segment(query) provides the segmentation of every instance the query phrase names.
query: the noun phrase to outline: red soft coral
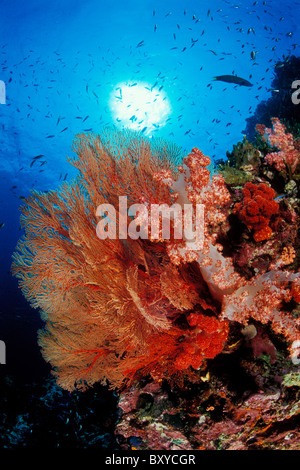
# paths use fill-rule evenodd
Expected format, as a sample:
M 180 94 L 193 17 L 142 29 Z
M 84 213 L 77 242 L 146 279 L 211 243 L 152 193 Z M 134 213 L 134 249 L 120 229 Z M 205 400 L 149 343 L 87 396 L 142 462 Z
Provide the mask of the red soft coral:
M 243 195 L 244 197 L 242 202 L 235 204 L 234 209 L 234 213 L 238 214 L 241 221 L 245 223 L 249 229 L 253 229 L 254 233 L 253 237 L 256 242 L 270 239 L 272 234 L 272 230 L 269 225 L 271 216 L 277 213 L 279 207 L 278 203 L 274 200 L 275 193 L 273 189 L 267 185 L 263 183 L 256 185 L 250 182 L 247 182 L 243 190 Z
M 191 313 L 188 318 L 189 325 L 195 329 L 189 330 L 185 340 L 183 343 L 182 350 L 177 357 L 175 362 L 175 366 L 178 370 L 182 370 L 191 366 L 195 369 L 198 369 L 204 360 L 213 358 L 222 351 L 228 334 L 228 321 L 219 321 L 216 317 L 211 317 L 196 313 Z

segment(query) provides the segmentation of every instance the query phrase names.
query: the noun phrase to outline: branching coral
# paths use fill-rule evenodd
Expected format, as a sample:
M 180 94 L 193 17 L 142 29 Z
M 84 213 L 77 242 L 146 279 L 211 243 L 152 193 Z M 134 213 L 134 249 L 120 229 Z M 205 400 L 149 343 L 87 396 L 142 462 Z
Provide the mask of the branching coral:
M 242 222 L 244 222 L 247 227 L 254 230 L 253 238 L 257 242 L 269 239 L 272 234 L 272 230 L 269 224 L 271 217 L 278 212 L 279 208 L 278 202 L 274 201 L 275 191 L 270 187 L 263 183 L 256 185 L 248 181 L 243 188 L 243 201 L 234 205 L 234 213 L 237 213 Z
M 300 149 L 299 142 L 295 140 L 291 133 L 286 133 L 286 127 L 282 124 L 278 118 L 272 118 L 273 129 L 267 128 L 263 125 L 258 124 L 256 127 L 256 131 L 260 134 L 265 141 L 269 143 L 272 147 L 276 147 L 279 151 L 268 153 L 265 157 L 265 161 L 276 168 L 277 171 L 282 171 L 288 174 L 289 178 L 291 179 L 300 163 Z
M 282 333 L 295 345 L 300 340 L 299 325 L 280 308 L 282 302 L 299 296 L 298 275 L 287 271 L 279 271 L 279 265 L 264 276 L 256 276 L 248 282 L 234 270 L 232 258 L 224 256 L 217 235 L 227 231 L 230 195 L 221 174 L 211 176 L 207 167 L 211 160 L 195 147 L 176 170 L 181 157 L 180 148 L 163 143 L 158 144 L 131 132 L 104 131 L 100 136 L 79 135 L 73 145 L 77 155 L 71 162 L 80 171 L 77 180 L 47 194 L 34 192 L 22 209 L 23 214 L 21 220 L 26 233 L 17 246 L 12 268 L 26 297 L 35 308 L 39 308 L 46 325 L 39 333 L 39 342 L 45 359 L 51 363 L 59 384 L 68 390 L 83 389 L 98 381 L 108 380 L 112 387 L 123 387 L 138 378 L 149 374 L 158 381 L 165 380 L 179 383 L 195 376 L 196 370 L 223 350 L 232 320 L 246 325 L 250 316 L 263 323 L 270 321 L 275 331 Z M 116 209 L 118 230 L 125 223 L 128 228 L 133 220 L 129 213 L 124 216 L 119 206 L 119 196 L 126 196 L 128 205 L 141 204 L 147 208 L 154 204 L 202 205 L 205 209 L 205 218 L 202 226 L 204 238 L 195 233 L 194 239 L 177 239 L 175 235 L 167 239 L 162 236 L 161 225 L 157 226 L 159 237 L 154 240 L 147 231 L 148 237 L 128 237 L 122 232 L 115 238 L 100 239 L 96 236 L 98 207 L 108 203 Z M 137 220 L 144 222 L 144 214 L 138 214 Z M 176 229 L 176 220 L 172 219 L 170 224 Z

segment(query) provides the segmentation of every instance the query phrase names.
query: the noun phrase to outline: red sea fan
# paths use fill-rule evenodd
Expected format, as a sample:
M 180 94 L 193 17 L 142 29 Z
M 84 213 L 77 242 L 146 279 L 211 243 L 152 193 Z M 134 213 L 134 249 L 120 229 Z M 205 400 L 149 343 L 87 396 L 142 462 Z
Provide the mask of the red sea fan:
M 23 207 L 21 221 L 26 234 L 18 244 L 11 271 L 19 278 L 19 284 L 32 306 L 40 309 L 46 327 L 39 332 L 39 342 L 44 358 L 51 363 L 59 385 L 68 390 L 83 389 L 98 381 L 108 381 L 112 387 L 121 387 L 138 377 L 150 374 L 157 379 L 179 380 L 192 372 L 190 366 L 196 366 L 195 361 L 186 362 L 185 367 L 179 364 L 185 345 L 191 342 L 191 338 L 200 334 L 201 318 L 205 318 L 204 310 L 196 327 L 188 323 L 187 317 L 196 306 L 198 312 L 202 297 L 210 296 L 199 270 L 189 266 L 176 266 L 171 263 L 163 240 L 121 238 L 100 240 L 96 235 L 97 218 L 96 211 L 100 204 L 109 203 L 118 209 L 118 196 L 126 196 L 129 204 L 172 203 L 173 197 L 168 188 L 155 179 L 154 175 L 163 170 L 175 178 L 175 164 L 182 154 L 177 147 L 163 143 L 156 143 L 130 132 L 118 133 L 106 130 L 101 136 L 78 136 L 73 146 L 77 156 L 72 162 L 79 171 L 78 179 L 70 184 L 64 184 L 59 190 L 46 193 L 34 192 Z M 215 329 L 218 339 L 223 330 L 222 338 L 217 348 L 213 348 L 214 336 L 210 329 L 209 335 L 211 344 L 208 355 L 212 357 L 221 351 L 227 335 L 227 322 L 215 320 Z M 204 361 L 207 347 L 196 347 Z M 209 315 L 215 315 L 214 310 L 208 310 Z M 127 215 L 127 224 L 131 221 Z

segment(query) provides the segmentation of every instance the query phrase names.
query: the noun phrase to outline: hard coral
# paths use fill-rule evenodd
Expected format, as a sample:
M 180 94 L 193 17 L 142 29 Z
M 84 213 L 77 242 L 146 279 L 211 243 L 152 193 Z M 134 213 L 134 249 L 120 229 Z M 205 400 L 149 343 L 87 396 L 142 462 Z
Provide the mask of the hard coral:
M 279 209 L 279 205 L 274 199 L 275 193 L 273 189 L 267 185 L 263 183 L 256 185 L 248 181 L 243 189 L 243 201 L 234 205 L 234 211 L 249 229 L 253 229 L 254 233 L 253 237 L 256 242 L 267 240 L 272 236 L 272 230 L 269 225 L 270 219 L 273 215 L 277 213 Z

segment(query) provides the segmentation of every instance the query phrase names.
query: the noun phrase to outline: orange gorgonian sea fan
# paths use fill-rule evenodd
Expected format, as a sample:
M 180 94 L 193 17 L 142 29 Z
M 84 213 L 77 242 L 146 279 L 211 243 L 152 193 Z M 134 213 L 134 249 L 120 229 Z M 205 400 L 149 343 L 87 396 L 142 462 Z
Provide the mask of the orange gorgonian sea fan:
M 68 390 L 85 389 L 98 381 L 108 381 L 112 388 L 130 384 L 136 378 L 150 374 L 157 380 L 165 379 L 179 381 L 190 375 L 208 358 L 213 358 L 222 350 L 227 337 L 228 323 L 227 319 L 219 320 L 206 283 L 196 262 L 176 264 L 171 263 L 165 240 L 121 238 L 100 240 L 96 235 L 97 218 L 96 213 L 98 205 L 108 203 L 118 208 L 118 196 L 126 196 L 128 206 L 135 203 L 171 205 L 176 198 L 168 186 L 163 184 L 154 176 L 163 173 L 176 180 L 177 164 L 182 161 L 181 150 L 176 146 L 144 138 L 134 133 L 106 130 L 100 135 L 78 135 L 72 148 L 77 155 L 71 162 L 80 172 L 75 182 L 63 184 L 59 190 L 42 193 L 34 191 L 22 208 L 21 222 L 25 231 L 13 257 L 12 271 L 19 279 L 19 284 L 25 296 L 34 308 L 39 308 L 46 327 L 39 332 L 39 342 L 44 358 L 51 363 L 59 385 Z

